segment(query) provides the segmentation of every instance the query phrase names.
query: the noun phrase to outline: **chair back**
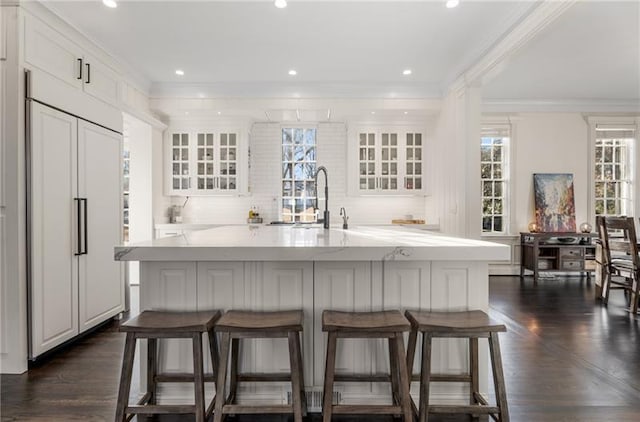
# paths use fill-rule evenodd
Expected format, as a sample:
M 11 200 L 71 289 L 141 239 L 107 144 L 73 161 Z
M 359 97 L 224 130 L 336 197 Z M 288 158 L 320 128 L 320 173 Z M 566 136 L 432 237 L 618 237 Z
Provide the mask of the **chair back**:
M 603 250 L 603 258 L 609 266 L 613 259 L 620 258 L 628 259 L 633 265 L 634 271 L 640 271 L 640 257 L 638 254 L 638 248 L 637 239 L 634 221 L 633 217 L 598 217 L 597 222 L 598 228 Z

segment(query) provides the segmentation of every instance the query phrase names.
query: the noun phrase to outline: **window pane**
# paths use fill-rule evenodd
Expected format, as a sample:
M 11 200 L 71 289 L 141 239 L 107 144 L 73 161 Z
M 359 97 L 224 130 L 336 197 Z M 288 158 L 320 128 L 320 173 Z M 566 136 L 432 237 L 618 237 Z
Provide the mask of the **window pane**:
M 481 167 L 481 176 L 483 179 L 487 179 L 491 178 L 491 164 L 482 164 Z
M 501 232 L 503 231 L 502 222 L 502 217 L 498 216 L 494 217 L 494 222 L 493 231 L 496 232 Z
M 495 182 L 494 185 L 494 196 L 499 197 L 503 197 L 503 182 Z
M 486 162 L 491 161 L 491 147 L 489 146 L 482 146 L 481 149 L 481 161 Z
M 493 195 L 492 182 L 488 182 L 486 181 L 482 183 L 483 187 L 483 196 L 491 196 Z

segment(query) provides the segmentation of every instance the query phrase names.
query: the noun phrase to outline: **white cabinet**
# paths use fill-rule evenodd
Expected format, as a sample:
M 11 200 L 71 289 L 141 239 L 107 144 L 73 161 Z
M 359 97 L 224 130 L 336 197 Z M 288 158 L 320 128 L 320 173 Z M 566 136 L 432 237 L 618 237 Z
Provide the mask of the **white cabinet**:
M 351 190 L 356 193 L 369 195 L 374 194 L 388 195 L 401 194 L 422 194 L 426 193 L 425 166 L 425 141 L 423 131 L 416 128 L 358 128 L 354 133 L 356 140 L 350 143 L 350 178 Z
M 113 247 L 121 242 L 122 225 L 121 208 L 121 135 L 32 101 L 31 105 L 30 168 L 29 222 L 30 246 L 31 357 L 33 358 L 122 311 L 124 303 L 124 289 L 122 264 L 113 260 Z
M 178 130 L 174 128 L 167 131 L 166 150 L 166 161 L 165 174 L 167 195 L 213 195 L 220 194 L 224 195 L 245 193 L 247 176 L 246 172 L 247 162 L 247 151 L 240 129 L 196 129 Z
M 118 72 L 93 55 L 83 50 L 77 45 L 35 17 L 25 16 L 24 25 L 24 60 L 27 64 L 44 71 L 67 84 L 109 104 L 116 105 L 118 100 L 120 77 Z

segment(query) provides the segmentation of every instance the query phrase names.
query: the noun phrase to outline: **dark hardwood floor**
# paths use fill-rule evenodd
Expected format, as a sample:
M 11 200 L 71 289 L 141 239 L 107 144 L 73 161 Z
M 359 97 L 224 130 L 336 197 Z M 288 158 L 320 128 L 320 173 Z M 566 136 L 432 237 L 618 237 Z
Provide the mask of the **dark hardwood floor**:
M 522 281 L 516 277 L 492 277 L 490 284 L 490 302 L 492 316 L 506 323 L 509 331 L 501 336 L 501 340 L 510 411 L 513 421 L 531 422 L 540 421 L 595 421 L 640 421 L 640 330 L 637 318 L 629 315 L 621 292 L 613 292 L 608 308 L 593 300 L 593 283 L 579 278 L 541 279 L 536 286 L 530 277 Z M 0 413 L 2 421 L 98 421 L 113 420 L 124 338 L 112 324 L 58 352 L 23 375 L 2 375 Z M 236 418 L 236 422 L 253 421 L 268 422 L 289 420 L 277 417 Z M 391 418 L 336 418 L 337 421 L 387 421 Z M 162 421 L 187 421 L 191 418 L 174 416 L 154 419 Z M 448 417 L 429 421 L 465 421 L 465 417 Z M 322 420 L 315 415 L 307 420 L 314 421 Z

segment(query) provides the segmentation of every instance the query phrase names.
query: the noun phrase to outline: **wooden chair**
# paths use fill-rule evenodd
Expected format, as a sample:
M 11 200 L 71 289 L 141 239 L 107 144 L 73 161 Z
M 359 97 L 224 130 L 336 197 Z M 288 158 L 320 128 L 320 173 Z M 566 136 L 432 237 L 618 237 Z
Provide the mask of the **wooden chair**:
M 166 414 L 170 413 L 181 414 L 190 413 L 195 415 L 196 422 L 205 422 L 212 413 L 214 399 L 205 411 L 204 384 L 205 380 L 215 382 L 218 358 L 216 337 L 213 331 L 214 324 L 221 314 L 219 311 L 197 312 L 172 312 L 145 311 L 120 326 L 120 331 L 126 333 L 125 347 L 115 419 L 118 422 L 129 421 L 135 414 Z M 157 340 L 168 338 L 192 338 L 194 374 L 163 374 L 158 372 L 157 363 Z M 147 339 L 148 348 L 147 361 L 147 391 L 134 407 L 128 404 L 136 343 L 137 339 Z M 156 391 L 158 382 L 194 382 L 195 405 L 158 405 Z M 202 333 L 207 333 L 212 362 L 213 374 L 205 376 L 203 367 Z
M 410 331 L 410 324 L 398 310 L 377 312 L 343 312 L 324 310 L 322 316 L 322 330 L 328 332 L 328 337 L 323 396 L 323 422 L 330 422 L 333 414 L 379 414 L 402 415 L 405 422 L 411 422 L 413 417 L 409 392 L 408 373 L 405 358 L 403 332 Z M 351 375 L 335 374 L 337 338 L 385 338 L 389 340 L 390 376 L 362 374 Z M 393 405 L 336 405 L 332 403 L 334 381 L 343 382 L 391 382 L 392 386 Z
M 304 315 L 302 310 L 269 312 L 241 311 L 232 310 L 225 313 L 215 325 L 215 332 L 222 332 L 220 360 L 217 384 L 218 388 L 215 406 L 214 422 L 222 422 L 226 414 L 278 414 L 289 413 L 293 414 L 295 422 L 301 422 L 306 413 L 306 399 L 304 389 L 303 365 L 300 341 L 300 334 L 303 330 Z M 247 338 L 287 338 L 289 345 L 290 373 L 261 373 L 257 374 L 245 373 L 240 373 L 238 367 L 240 340 Z M 246 405 L 236 404 L 238 382 L 282 382 L 290 381 L 292 385 L 292 405 Z M 229 397 L 225 395 L 228 361 L 231 353 Z
M 418 333 L 423 335 L 421 372 L 419 376 L 411 377 L 411 380 L 420 381 L 420 393 L 418 417 L 420 422 L 427 422 L 429 414 L 454 414 L 489 415 L 496 421 L 509 422 L 509 416 L 504 378 L 498 336 L 498 332 L 506 332 L 506 327 L 491 320 L 487 314 L 480 310 L 461 312 L 440 312 L 412 311 L 406 310 L 405 315 L 410 322 L 412 327 L 407 348 L 407 367 L 412 369 Z M 431 345 L 433 337 L 456 338 L 469 338 L 469 374 L 431 374 Z M 429 388 L 431 382 L 470 382 L 470 405 L 429 405 Z M 489 406 L 488 400 L 479 392 L 478 347 L 478 338 L 488 338 L 497 405 Z
M 602 289 L 602 295 L 603 303 L 607 304 L 611 289 L 620 289 L 629 295 L 629 304 L 631 312 L 635 314 L 638 310 L 638 300 L 640 273 L 640 256 L 638 252 L 638 247 L 634 221 L 632 217 L 598 217 L 596 221 L 602 246 L 603 264 L 605 271 Z

